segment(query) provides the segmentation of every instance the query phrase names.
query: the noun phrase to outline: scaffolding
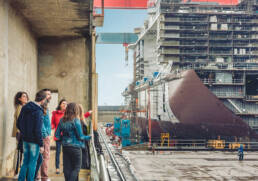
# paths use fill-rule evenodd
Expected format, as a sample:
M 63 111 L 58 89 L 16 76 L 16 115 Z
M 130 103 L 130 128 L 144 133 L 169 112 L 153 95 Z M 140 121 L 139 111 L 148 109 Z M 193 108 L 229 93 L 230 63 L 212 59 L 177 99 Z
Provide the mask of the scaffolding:
M 159 62 L 166 62 L 170 60 L 178 59 L 177 63 L 179 64 L 183 62 L 223 62 L 227 63 L 234 62 L 243 62 L 258 61 L 258 48 L 257 44 L 258 40 L 257 32 L 258 28 L 258 19 L 256 14 L 257 4 L 251 0 L 247 0 L 237 5 L 226 5 L 228 6 L 215 5 L 211 3 L 185 3 L 171 0 L 169 1 L 165 1 L 161 0 L 157 10 L 160 14 L 157 24 L 157 40 L 158 44 L 157 49 L 159 53 Z
M 134 115 L 137 117 L 150 117 L 157 120 L 170 120 L 177 121 L 172 112 L 168 114 L 169 110 L 169 104 L 164 100 L 168 100 L 168 90 L 163 88 L 167 86 L 167 82 L 180 78 L 182 71 L 190 69 L 194 69 L 205 86 L 215 95 L 232 111 L 248 123 L 253 129 L 258 131 L 258 108 L 256 103 L 258 102 L 258 91 L 254 85 L 258 84 L 258 0 L 244 0 L 238 4 L 234 5 L 220 5 L 209 2 L 196 2 L 176 0 L 158 0 L 152 3 L 149 21 L 145 21 L 145 25 L 142 30 L 138 39 L 134 45 L 135 55 L 135 72 L 134 93 L 132 100 L 139 100 L 138 109 L 135 106 L 133 110 L 150 110 L 145 112 L 139 112 Z M 164 82 L 152 76 L 155 71 L 160 72 L 162 66 L 168 65 L 172 62 L 170 74 Z M 150 109 L 148 103 L 149 98 L 151 107 Z M 153 84 L 148 85 L 151 80 Z M 148 99 L 148 88 L 150 94 Z

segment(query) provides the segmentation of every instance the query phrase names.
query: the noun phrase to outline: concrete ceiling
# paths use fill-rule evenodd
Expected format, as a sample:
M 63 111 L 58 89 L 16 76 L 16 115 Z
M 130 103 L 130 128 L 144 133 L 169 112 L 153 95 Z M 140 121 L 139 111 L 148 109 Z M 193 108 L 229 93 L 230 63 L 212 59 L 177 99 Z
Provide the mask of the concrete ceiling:
M 33 31 L 38 37 L 51 36 L 61 37 L 66 36 L 79 36 L 84 35 L 89 33 L 91 10 L 93 0 L 12 0 L 11 5 L 16 9 L 21 12 L 21 13 L 29 23 L 31 26 Z

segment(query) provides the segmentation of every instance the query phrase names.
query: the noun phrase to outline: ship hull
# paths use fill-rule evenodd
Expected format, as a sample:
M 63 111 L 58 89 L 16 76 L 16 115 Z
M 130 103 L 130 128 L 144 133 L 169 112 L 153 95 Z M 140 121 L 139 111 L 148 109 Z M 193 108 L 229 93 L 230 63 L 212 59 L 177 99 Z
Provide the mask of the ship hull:
M 180 139 L 217 139 L 219 136 L 221 139 L 230 140 L 235 140 L 236 137 L 245 139 L 248 138 L 256 138 L 256 137 L 255 133 L 251 130 L 245 131 L 247 130 L 243 129 L 241 125 L 234 125 L 236 126 L 229 125 L 207 124 L 191 124 L 177 123 L 173 123 L 170 121 L 166 121 L 152 120 L 152 140 L 160 140 L 160 137 L 161 133 L 169 133 L 171 138 Z M 142 136 L 144 140 L 148 140 L 148 120 L 145 118 L 136 118 L 138 119 L 133 119 L 132 125 L 136 124 L 135 125 L 140 127 L 142 129 L 141 130 L 137 132 Z M 134 136 L 138 133 L 133 132 Z
M 177 123 L 170 120 L 162 120 L 152 119 L 152 133 L 151 131 L 152 138 L 160 138 L 161 133 L 169 133 L 171 137 L 182 139 L 215 139 L 219 136 L 224 139 L 231 140 L 237 138 L 246 138 L 257 137 L 255 133 L 251 129 L 246 122 L 244 122 L 241 118 L 237 116 L 230 110 L 203 84 L 194 70 L 188 70 L 183 72 L 181 78 L 173 80 L 168 83 L 168 96 L 169 108 L 178 121 Z M 136 117 L 132 119 L 134 124 L 141 128 L 140 133 L 144 138 L 148 138 L 148 117 Z

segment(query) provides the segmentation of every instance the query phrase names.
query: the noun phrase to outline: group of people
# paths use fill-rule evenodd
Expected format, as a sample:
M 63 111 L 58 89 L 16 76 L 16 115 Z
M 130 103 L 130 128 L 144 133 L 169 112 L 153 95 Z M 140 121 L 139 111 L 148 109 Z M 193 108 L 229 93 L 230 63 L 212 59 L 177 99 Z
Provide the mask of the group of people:
M 65 178 L 65 181 L 77 181 L 79 172 L 81 168 L 88 169 L 90 168 L 90 157 L 88 140 L 90 140 L 92 136 L 87 136 L 89 133 L 89 124 L 85 123 L 85 118 L 90 117 L 91 111 L 84 114 L 84 111 L 82 105 L 74 103 L 68 103 L 64 98 L 60 101 L 55 111 L 52 112 L 52 118 L 50 122 L 48 105 L 51 99 L 51 91 L 48 89 L 43 89 L 36 93 L 35 100 L 29 102 L 29 98 L 27 92 L 19 92 L 15 95 L 14 102 L 15 109 L 14 118 L 14 123 L 12 135 L 17 141 L 17 149 L 23 153 L 23 160 L 18 177 L 18 181 L 34 181 L 39 180 L 44 181 L 48 181 L 48 171 L 50 155 L 50 143 L 51 129 L 55 129 L 54 139 L 56 142 L 56 174 L 60 174 L 60 159 L 61 147 L 63 154 L 63 170 Z

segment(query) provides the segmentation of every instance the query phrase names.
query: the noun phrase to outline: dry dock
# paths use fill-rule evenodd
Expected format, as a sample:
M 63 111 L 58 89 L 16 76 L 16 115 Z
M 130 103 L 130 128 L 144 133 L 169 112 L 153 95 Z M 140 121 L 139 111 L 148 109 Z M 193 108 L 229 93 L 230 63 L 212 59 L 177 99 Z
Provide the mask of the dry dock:
M 123 155 L 129 158 L 133 170 L 135 175 L 139 181 L 152 180 L 186 181 L 190 180 L 211 181 L 215 180 L 216 181 L 249 180 L 258 180 L 258 152 L 246 152 L 245 155 L 244 161 L 238 161 L 237 153 L 235 152 L 166 152 L 160 152 L 157 154 L 153 155 L 149 152 L 141 151 L 123 151 Z

